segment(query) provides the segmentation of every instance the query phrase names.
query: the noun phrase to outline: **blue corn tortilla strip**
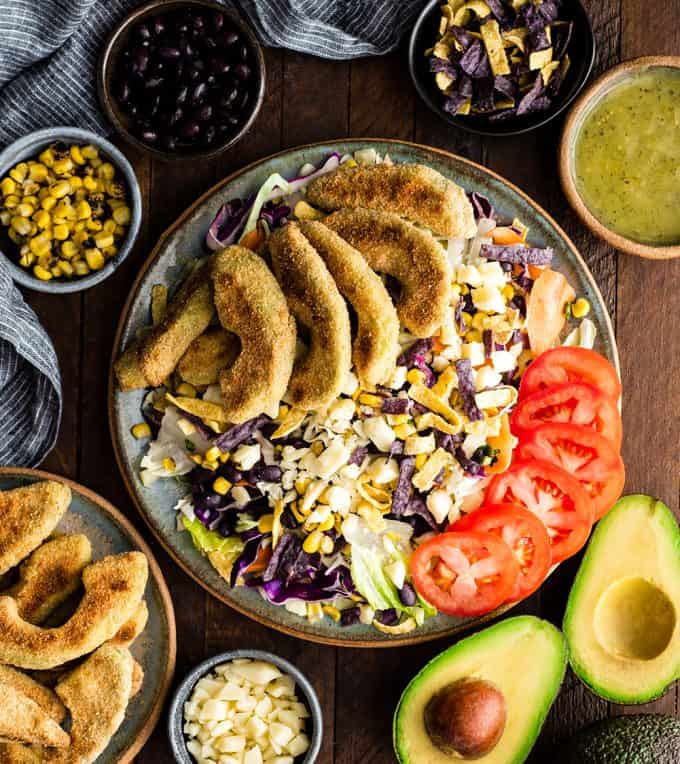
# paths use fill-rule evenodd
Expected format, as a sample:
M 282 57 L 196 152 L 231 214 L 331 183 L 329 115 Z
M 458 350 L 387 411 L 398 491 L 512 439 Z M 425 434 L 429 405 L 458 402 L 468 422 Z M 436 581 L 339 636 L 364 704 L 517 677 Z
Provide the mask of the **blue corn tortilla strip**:
M 456 371 L 458 378 L 458 389 L 461 395 L 464 410 L 470 421 L 479 421 L 483 419 L 483 415 L 475 401 L 475 387 L 472 376 L 472 369 L 470 359 L 461 359 L 456 362 Z
M 534 265 L 541 266 L 550 264 L 554 253 L 553 249 L 549 247 L 545 248 L 529 247 L 519 244 L 508 245 L 486 244 L 482 244 L 480 250 L 480 257 L 490 260 L 522 265 Z
M 481 18 L 471 13 L 464 27 L 444 24 L 444 31 L 437 41 L 444 44 L 439 49 L 446 57 L 432 56 L 429 63 L 432 73 L 445 72 L 452 81 L 445 87 L 442 109 L 453 116 L 473 115 L 478 119 L 486 119 L 492 122 L 510 121 L 549 109 L 564 85 L 569 63 L 568 52 L 573 34 L 574 22 L 568 16 L 568 6 L 561 0 L 543 0 L 539 3 L 526 2 L 517 9 L 510 0 L 489 0 L 487 4 L 491 14 Z M 479 39 L 480 28 L 488 22 L 497 24 L 503 41 L 503 45 L 511 73 L 494 75 L 487 46 L 490 42 Z M 561 64 L 555 69 L 548 70 L 549 81 L 546 85 L 541 69 L 530 69 L 530 54 L 546 50 L 548 60 Z M 525 42 L 521 49 L 516 42 L 518 36 L 522 36 Z

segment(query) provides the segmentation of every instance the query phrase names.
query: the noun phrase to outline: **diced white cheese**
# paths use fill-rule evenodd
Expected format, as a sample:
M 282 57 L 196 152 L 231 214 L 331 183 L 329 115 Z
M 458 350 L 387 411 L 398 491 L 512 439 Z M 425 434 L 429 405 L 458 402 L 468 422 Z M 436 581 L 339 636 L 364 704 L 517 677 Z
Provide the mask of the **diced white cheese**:
M 463 343 L 461 347 L 461 356 L 465 359 L 469 359 L 472 367 L 480 366 L 485 363 L 485 352 L 483 343 L 475 342 L 471 342 L 467 343 Z
M 225 702 L 213 699 L 209 699 L 204 702 L 200 712 L 199 713 L 199 721 L 206 722 L 212 720 L 221 720 L 226 716 L 227 706 Z
M 491 313 L 504 313 L 506 309 L 505 302 L 500 290 L 497 288 L 485 285 L 471 290 L 471 294 L 474 306 L 479 310 L 485 311 Z
M 250 499 L 250 496 L 247 490 L 244 486 L 234 486 L 231 490 L 231 497 L 238 507 L 242 507 L 249 503 Z
M 294 732 L 287 726 L 278 722 L 272 722 L 269 727 L 269 733 L 272 744 L 283 748 L 294 736 Z
M 456 267 L 456 281 L 461 284 L 466 284 L 472 287 L 478 287 L 482 285 L 483 279 L 479 269 L 473 265 L 467 265 L 463 264 Z
M 307 612 L 306 607 L 307 602 L 300 600 L 288 600 L 284 605 L 285 609 L 290 612 L 301 617 L 305 617 Z
M 486 286 L 502 289 L 507 284 L 507 277 L 505 273 L 498 262 L 494 261 L 488 261 L 479 264 L 478 271 L 481 277 L 481 282 Z
M 243 764 L 263 764 L 263 759 L 261 750 L 259 746 L 255 746 L 246 752 L 243 759 Z
M 358 379 L 354 373 L 350 371 L 347 376 L 344 384 L 342 389 L 342 393 L 348 396 L 352 396 L 359 386 Z
M 439 373 L 449 366 L 449 360 L 442 355 L 438 354 L 433 357 L 431 365 L 435 372 Z
M 396 437 L 394 432 L 383 416 L 367 418 L 363 423 L 363 430 L 365 434 L 375 445 L 381 451 L 388 452 Z
M 447 517 L 453 505 L 451 498 L 446 490 L 439 488 L 431 491 L 428 495 L 426 501 L 427 507 L 438 524 L 442 523 Z
M 317 473 L 321 478 L 328 479 L 342 467 L 346 464 L 351 454 L 350 450 L 346 446 L 344 442 L 341 438 L 335 438 L 329 445 L 317 458 Z
M 423 453 L 430 453 L 434 452 L 436 445 L 434 435 L 432 434 L 425 436 L 412 435 L 405 439 L 404 453 L 407 455 L 417 455 Z
M 350 420 L 353 416 L 355 412 L 355 402 L 350 398 L 339 398 L 328 408 L 328 418 L 333 421 L 340 420 Z
M 399 365 L 395 367 L 395 369 L 388 383 L 388 387 L 393 390 L 399 390 L 405 385 L 406 381 L 407 371 L 407 367 Z
M 271 683 L 267 689 L 269 695 L 274 698 L 288 697 L 290 698 L 295 696 L 295 683 L 291 676 L 283 675 Z
M 399 474 L 399 466 L 396 460 L 392 458 L 382 457 L 378 457 L 372 461 L 366 469 L 365 474 L 370 477 L 371 481 L 377 485 L 381 485 L 389 483 L 398 478 Z
M 231 736 L 223 736 L 215 741 L 214 747 L 221 752 L 226 753 L 236 753 L 244 750 L 246 743 L 245 736 L 239 735 L 233 735 Z
M 254 684 L 266 685 L 270 682 L 283 676 L 281 671 L 275 666 L 270 663 L 262 661 L 253 661 L 245 664 L 234 666 L 234 673 L 244 679 Z
M 300 756 L 308 750 L 310 746 L 309 738 L 304 734 L 298 734 L 287 744 L 286 749 L 293 757 Z
M 330 486 L 326 492 L 326 498 L 331 509 L 337 512 L 345 512 L 349 509 L 351 502 L 351 496 L 348 490 L 341 486 Z
M 475 386 L 478 391 L 483 390 L 490 387 L 494 387 L 500 384 L 502 380 L 501 375 L 494 369 L 485 365 L 479 367 L 474 374 L 474 378 Z
M 352 481 L 356 479 L 359 475 L 361 471 L 360 465 L 354 464 L 343 466 L 343 468 L 339 471 L 339 476 L 343 479 Z
M 252 468 L 261 458 L 261 449 L 259 444 L 256 443 L 251 445 L 242 445 L 237 448 L 232 455 L 232 459 L 239 469 L 248 470 Z
M 502 373 L 514 370 L 517 362 L 516 356 L 511 352 L 507 351 L 493 351 L 490 356 L 493 367 L 497 372 Z

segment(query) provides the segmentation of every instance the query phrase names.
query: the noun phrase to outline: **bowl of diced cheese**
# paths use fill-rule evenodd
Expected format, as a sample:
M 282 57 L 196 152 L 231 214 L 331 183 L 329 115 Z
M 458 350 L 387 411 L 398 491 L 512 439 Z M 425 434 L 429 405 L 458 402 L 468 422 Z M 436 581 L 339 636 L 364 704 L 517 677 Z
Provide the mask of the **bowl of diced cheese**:
M 174 695 L 168 715 L 168 734 L 176 762 L 182 764 L 312 764 L 316 761 L 321 745 L 323 727 L 321 706 L 313 686 L 297 668 L 287 661 L 268 652 L 244 649 L 221 653 L 197 665 L 181 683 Z

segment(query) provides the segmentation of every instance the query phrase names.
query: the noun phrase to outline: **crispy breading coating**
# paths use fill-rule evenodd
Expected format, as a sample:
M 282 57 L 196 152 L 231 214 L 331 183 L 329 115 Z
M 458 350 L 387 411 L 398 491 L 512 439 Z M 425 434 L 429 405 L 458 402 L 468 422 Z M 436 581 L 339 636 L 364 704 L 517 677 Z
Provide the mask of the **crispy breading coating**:
M 10 686 L 35 702 L 55 722 L 60 723 L 65 719 L 66 709 L 61 701 L 53 691 L 22 672 L 8 666 L 0 665 L 0 686 Z
M 400 320 L 411 333 L 418 337 L 429 337 L 435 334 L 443 322 L 446 310 L 449 305 L 452 271 L 445 251 L 432 235 L 391 213 L 360 209 L 345 209 L 334 213 L 325 219 L 324 223 L 359 251 L 375 271 L 388 273 L 399 281 L 402 289 L 396 307 Z
M 202 263 L 189 275 L 176 294 L 169 302 L 162 320 L 141 339 L 132 343 L 119 357 L 114 364 L 114 369 L 120 388 L 124 391 L 150 386 L 157 387 L 172 373 L 183 355 L 192 342 L 206 330 L 214 314 L 214 307 L 209 276 L 212 261 L 209 259 Z
M 0 596 L 0 662 L 28 669 L 47 669 L 56 667 L 90 652 L 114 636 L 121 627 L 135 612 L 145 590 L 148 574 L 148 562 L 142 552 L 129 552 L 107 557 L 88 566 L 83 573 L 84 595 L 73 615 L 63 625 L 53 628 L 44 628 L 30 624 L 19 616 L 16 602 L 12 597 Z
M 272 259 L 272 268 L 287 300 L 291 311 L 299 323 L 309 330 L 310 339 L 308 351 L 294 365 L 286 397 L 295 407 L 308 410 L 318 409 L 327 405 L 339 395 L 351 368 L 351 331 L 347 307 L 324 261 L 305 237 L 296 223 L 289 223 L 273 233 L 269 240 L 269 248 Z
M 60 726 L 41 706 L 18 690 L 14 684 L 4 684 L 0 678 L 0 739 L 62 748 L 68 746 L 70 742 L 70 737 Z
M 217 313 L 223 327 L 239 337 L 241 350 L 233 365 L 220 372 L 220 383 L 224 404 L 231 422 L 241 423 L 263 413 L 275 416 L 291 375 L 295 355 L 296 327 L 281 289 L 264 261 L 252 251 L 240 246 L 231 246 L 216 255 L 212 275 Z
M 71 491 L 69 487 L 57 481 L 41 481 L 25 486 L 0 492 L 0 576 L 19 563 L 41 544 L 54 529 L 70 505 Z
M 81 534 L 68 534 L 49 540 L 32 553 L 21 565 L 18 583 L 1 594 L 13 597 L 17 602 L 19 615 L 31 624 L 40 624 L 80 586 L 83 570 L 91 561 L 91 545 L 87 537 Z
M 298 224 L 302 232 L 325 262 L 340 292 L 353 308 L 357 318 L 357 329 L 352 351 L 352 361 L 363 389 L 374 389 L 377 385 L 386 383 L 394 372 L 398 351 L 399 321 L 395 307 L 380 277 L 374 272 L 360 253 L 321 222 L 303 221 Z
M 239 345 L 238 340 L 234 335 L 219 327 L 210 327 L 192 342 L 180 360 L 176 369 L 183 380 L 193 385 L 208 385 L 218 383 L 220 371 L 233 364 L 239 352 Z
M 145 600 L 142 600 L 137 607 L 131 618 L 123 624 L 116 634 L 109 641 L 109 643 L 119 647 L 130 647 L 135 640 L 143 631 L 148 621 L 149 614 L 147 605 Z
M 307 201 L 326 210 L 336 210 L 344 208 L 364 208 L 390 212 L 427 227 L 436 234 L 441 236 L 470 238 L 476 235 L 477 228 L 472 207 L 463 189 L 432 168 L 417 164 L 381 164 L 349 168 L 342 166 L 337 170 L 314 179 L 307 187 Z

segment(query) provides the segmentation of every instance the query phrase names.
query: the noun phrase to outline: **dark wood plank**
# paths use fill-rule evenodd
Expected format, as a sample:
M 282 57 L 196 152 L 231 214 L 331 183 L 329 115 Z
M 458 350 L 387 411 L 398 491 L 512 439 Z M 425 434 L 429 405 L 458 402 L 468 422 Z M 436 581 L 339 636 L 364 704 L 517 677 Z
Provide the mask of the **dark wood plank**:
M 674 318 L 680 308 L 677 285 L 680 281 L 680 260 L 654 262 L 619 254 L 618 298 L 619 302 L 618 337 L 624 386 L 623 411 L 625 433 L 623 454 L 627 469 L 626 491 L 651 493 L 666 502 L 680 519 L 680 471 L 678 467 L 677 445 L 680 420 L 680 393 L 675 382 L 680 374 L 680 338 Z M 680 47 L 680 30 L 677 25 L 678 3 L 671 0 L 654 4 L 654 13 L 649 13 L 633 0 L 622 0 L 621 58 L 625 60 L 644 55 L 675 55 Z M 680 690 L 677 685 L 656 702 L 640 707 L 623 707 L 623 713 L 653 712 L 673 714 L 678 712 Z

